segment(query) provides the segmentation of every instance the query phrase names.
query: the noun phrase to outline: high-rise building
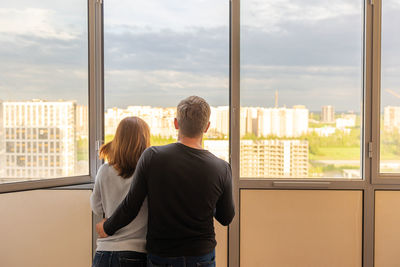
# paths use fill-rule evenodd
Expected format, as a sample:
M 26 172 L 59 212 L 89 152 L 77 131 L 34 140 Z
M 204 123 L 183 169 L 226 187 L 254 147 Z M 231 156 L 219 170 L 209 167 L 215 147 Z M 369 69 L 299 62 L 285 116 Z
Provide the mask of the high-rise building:
M 249 107 L 242 107 L 240 112 L 241 136 L 248 134 L 252 134 L 259 137 L 273 135 L 280 137 L 297 137 L 308 132 L 308 109 L 301 105 L 290 108 L 271 108 Z M 164 137 L 175 137 L 177 133 L 173 123 L 175 116 L 176 108 L 165 108 L 145 106 L 130 106 L 126 109 L 114 108 L 107 109 L 105 116 L 105 134 L 110 136 L 114 134 L 118 124 L 123 118 L 130 116 L 137 116 L 145 120 L 150 127 L 152 135 Z M 229 106 L 219 106 L 217 107 L 211 107 L 210 126 L 209 130 L 205 136 L 209 138 L 226 138 L 229 134 Z
M 295 106 L 291 109 L 287 108 L 258 108 L 258 117 L 257 115 L 258 123 L 258 130 L 256 134 L 258 136 L 267 136 L 272 135 L 280 137 L 297 137 L 308 132 L 308 115 L 309 111 L 303 106 Z
M 384 130 L 389 132 L 398 131 L 400 132 L 400 106 L 388 106 L 384 107 L 384 119 L 383 117 L 384 125 Z
M 229 106 L 219 106 L 217 107 L 211 107 L 210 126 L 210 128 L 207 135 L 211 137 L 213 136 L 220 137 L 225 137 L 229 135 Z
M 125 109 L 116 108 L 116 107 L 108 109 L 105 114 L 105 135 L 114 135 L 119 122 L 123 119 L 127 117 L 134 116 L 139 117 L 144 120 L 148 124 L 150 128 L 151 134 L 155 136 L 168 137 L 175 137 L 177 132 L 173 123 L 175 116 L 176 108 L 167 108 L 144 106 L 130 106 Z
M 104 127 L 105 135 L 114 135 L 119 122 L 123 119 L 123 111 L 125 110 L 115 107 L 107 109 L 104 115 Z
M 88 136 L 88 106 L 86 105 L 77 105 L 76 108 L 76 120 L 75 118 L 76 124 L 76 133 L 77 137 L 83 138 L 87 138 Z
M 242 107 L 240 110 L 240 128 L 241 136 L 248 134 L 252 134 L 257 135 L 259 125 L 258 124 L 258 110 L 261 108 L 255 107 Z
M 241 140 L 240 147 L 240 173 L 241 177 L 268 178 L 289 178 L 308 177 L 308 142 L 301 140 Z M 229 148 L 227 140 L 204 140 L 204 146 L 205 148 L 219 157 L 224 159 L 228 159 L 228 150 Z
M 77 154 L 75 133 L 76 105 L 74 101 L 67 101 L 49 102 L 38 100 L 23 102 L 3 102 L 3 112 L 2 117 L 4 130 L 3 141 L 5 144 L 5 150 L 4 154 L 5 162 L 3 177 L 8 178 L 46 178 L 66 176 L 70 176 L 76 174 L 76 168 Z
M 174 126 L 174 119 L 176 115 L 176 108 L 167 108 L 144 106 L 130 106 L 125 109 L 115 108 L 106 109 L 105 118 L 105 135 L 113 135 L 120 121 L 125 118 L 131 116 L 136 116 L 142 118 L 149 125 L 152 135 L 169 138 L 170 137 L 176 137 L 177 131 Z M 229 106 L 219 106 L 217 107 L 211 107 L 210 128 L 206 136 L 213 137 L 227 137 L 229 134 Z
M 322 106 L 321 121 L 321 122 L 326 123 L 334 123 L 335 121 L 335 114 L 334 107 L 330 105 L 326 105 L 328 106 Z
M 163 113 L 161 121 L 161 126 L 159 129 L 159 134 L 160 136 L 169 137 L 175 138 L 177 135 L 177 131 L 175 128 L 174 123 L 174 119 L 176 116 L 176 108 L 174 107 L 168 107 L 170 108 L 165 108 L 163 109 Z
M 295 105 L 297 106 L 293 106 L 293 137 L 297 137 L 302 135 L 303 134 L 307 133 L 308 129 L 309 119 L 309 110 L 303 105 Z

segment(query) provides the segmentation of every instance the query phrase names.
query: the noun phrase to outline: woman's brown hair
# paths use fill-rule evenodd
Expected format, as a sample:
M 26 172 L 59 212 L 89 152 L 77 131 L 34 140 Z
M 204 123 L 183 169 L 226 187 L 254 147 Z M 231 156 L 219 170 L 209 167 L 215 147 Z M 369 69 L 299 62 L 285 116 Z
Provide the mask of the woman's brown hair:
M 109 165 L 113 166 L 117 170 L 119 177 L 128 178 L 132 176 L 135 170 L 138 160 L 145 149 L 150 146 L 150 132 L 149 127 L 145 121 L 137 117 L 127 117 L 120 122 L 118 126 L 113 140 L 102 146 L 99 153 L 100 158 L 108 161 Z

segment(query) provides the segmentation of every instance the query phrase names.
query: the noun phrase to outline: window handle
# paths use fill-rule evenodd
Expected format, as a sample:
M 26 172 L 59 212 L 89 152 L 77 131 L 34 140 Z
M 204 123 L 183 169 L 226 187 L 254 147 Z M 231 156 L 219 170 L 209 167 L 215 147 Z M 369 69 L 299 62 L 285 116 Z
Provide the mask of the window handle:
M 274 181 L 273 184 L 274 187 L 289 187 L 287 188 L 295 187 L 299 187 L 318 188 L 323 188 L 327 187 L 332 183 L 330 182 L 320 182 L 294 181 L 293 182 L 289 181 Z

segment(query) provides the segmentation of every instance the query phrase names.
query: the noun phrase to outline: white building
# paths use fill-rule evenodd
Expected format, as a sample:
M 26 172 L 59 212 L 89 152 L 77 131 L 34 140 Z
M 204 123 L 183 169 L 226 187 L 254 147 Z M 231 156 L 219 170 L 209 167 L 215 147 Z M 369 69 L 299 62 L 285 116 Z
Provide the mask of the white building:
M 76 120 L 75 118 L 76 124 L 76 133 L 77 137 L 84 138 L 88 138 L 89 131 L 88 130 L 89 123 L 88 114 L 88 106 L 86 105 L 77 105 L 76 108 Z
M 227 140 L 204 140 L 204 149 L 208 150 L 216 156 L 228 162 L 229 162 L 229 141 Z
M 176 116 L 176 108 L 166 108 L 146 106 L 130 106 L 125 109 L 116 108 L 116 107 L 108 109 L 105 113 L 105 135 L 114 135 L 119 122 L 123 119 L 130 116 L 136 116 L 142 118 L 150 126 L 151 135 L 155 136 L 159 136 L 167 138 L 177 136 L 177 131 L 174 126 L 174 119 Z M 218 107 L 211 107 L 210 126 L 209 130 L 206 136 L 213 137 L 227 137 L 229 134 L 229 106 L 220 106 Z
M 384 130 L 389 132 L 396 131 L 400 131 L 400 106 L 388 106 L 384 107 L 384 119 L 383 117 L 384 125 Z
M 347 128 L 351 128 L 356 126 L 356 115 L 354 114 L 343 114 L 341 118 L 337 118 L 336 121 L 336 128 L 341 129 Z
M 209 136 L 213 136 L 226 137 L 229 135 L 229 106 L 220 106 L 216 107 L 211 107 L 210 126 L 210 128 L 207 135 Z
M 259 107 L 242 107 L 240 110 L 240 130 L 241 136 L 243 136 L 247 134 L 252 134 L 257 135 L 259 125 L 258 124 L 259 117 L 258 116 Z
M 151 134 L 155 136 L 170 137 L 175 137 L 177 132 L 175 128 L 173 123 L 175 116 L 176 108 L 165 108 L 145 106 L 130 106 L 125 109 L 115 108 L 111 108 L 106 110 L 105 117 L 105 135 L 114 135 L 117 127 L 120 121 L 126 117 L 135 116 L 142 118 L 148 124 L 150 128 Z
M 300 140 L 241 140 L 240 147 L 240 173 L 241 177 L 268 178 L 289 178 L 308 177 L 308 142 Z M 204 143 L 205 148 L 217 156 L 226 160 L 228 158 L 229 144 L 229 140 L 205 140 Z
M 318 128 L 311 128 L 310 127 L 309 132 L 315 132 L 318 136 L 322 136 L 326 137 L 335 134 L 336 130 L 336 128 L 334 127 L 322 127 Z
M 74 101 L 67 101 L 49 102 L 37 100 L 23 102 L 3 102 L 3 112 L 2 117 L 4 130 L 3 141 L 5 144 L 4 162 L 5 166 L 0 168 L 4 170 L 3 177 L 8 178 L 45 178 L 69 176 L 76 175 L 77 154 L 75 133 L 76 105 Z
M 272 135 L 280 137 L 297 137 L 308 132 L 308 125 L 309 111 L 303 106 L 294 106 L 292 109 L 288 108 L 258 108 L 258 118 L 257 136 L 267 136 Z
M 334 123 L 335 121 L 335 114 L 334 107 L 330 105 L 326 105 L 328 106 L 322 106 L 321 121 L 321 122 L 326 123 Z

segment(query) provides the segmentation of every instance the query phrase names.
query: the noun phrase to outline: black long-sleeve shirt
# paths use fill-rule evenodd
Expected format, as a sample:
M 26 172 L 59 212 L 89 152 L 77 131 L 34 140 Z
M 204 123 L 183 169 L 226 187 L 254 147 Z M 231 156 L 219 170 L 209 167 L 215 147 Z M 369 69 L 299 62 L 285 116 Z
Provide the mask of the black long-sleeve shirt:
M 143 153 L 137 165 L 129 193 L 113 214 L 104 224 L 104 230 L 108 235 L 112 235 L 119 229 L 130 223 L 137 215 L 146 196 L 148 197 L 148 218 L 147 249 L 149 253 L 165 257 L 184 256 L 199 256 L 211 252 L 216 246 L 213 218 L 214 216 L 222 225 L 228 225 L 234 217 L 234 206 L 232 194 L 232 181 L 230 164 L 216 157 L 210 151 L 191 148 L 180 143 L 169 144 L 169 145 L 149 148 Z

